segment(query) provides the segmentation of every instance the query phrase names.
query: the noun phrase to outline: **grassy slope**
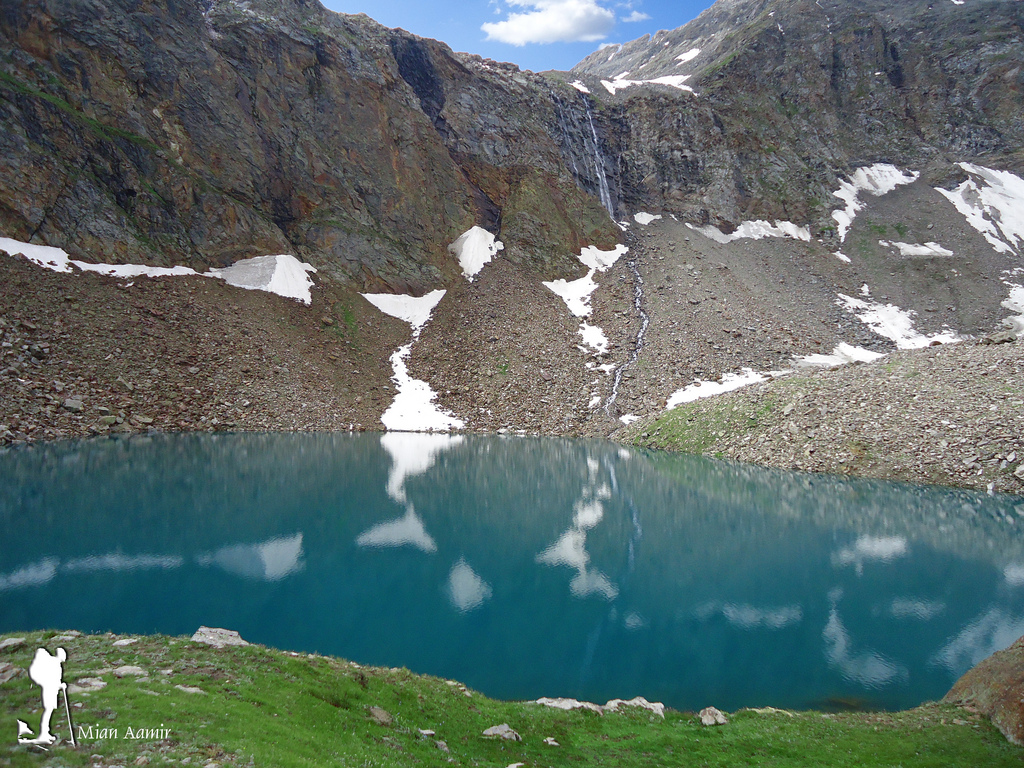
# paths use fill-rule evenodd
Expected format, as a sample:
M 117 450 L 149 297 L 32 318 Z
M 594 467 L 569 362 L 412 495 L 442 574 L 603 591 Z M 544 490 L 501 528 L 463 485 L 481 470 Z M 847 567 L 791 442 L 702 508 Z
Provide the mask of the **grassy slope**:
M 96 692 L 70 694 L 76 727 L 118 728 L 118 739 L 83 741 L 77 750 L 60 744 L 46 754 L 15 744 L 16 717 L 39 726 L 38 689 L 24 674 L 0 687 L 0 766 L 75 766 L 153 764 L 292 766 L 325 765 L 356 766 L 436 765 L 617 766 L 1020 766 L 1024 750 L 1009 744 L 987 721 L 956 708 L 931 704 L 901 713 L 855 713 L 838 715 L 747 710 L 734 714 L 726 727 L 703 728 L 693 714 L 669 711 L 664 720 L 640 709 L 600 716 L 584 711 L 565 712 L 531 704 L 494 701 L 454 683 L 401 670 L 360 667 L 336 658 L 296 655 L 256 646 L 217 650 L 182 638 L 144 637 L 126 648 L 113 646 L 114 636 L 100 635 L 53 641 L 54 632 L 33 632 L 22 647 L 0 653 L 0 662 L 27 668 L 36 647 L 66 647 L 65 679 L 73 682 L 121 665 L 137 665 L 149 672 L 146 678 L 118 678 L 110 671 L 101 674 L 108 686 Z M 483 730 L 507 722 L 522 735 L 521 743 L 483 738 Z M 127 728 L 170 728 L 170 737 L 161 741 L 124 739 Z M 386 726 L 374 719 L 370 707 L 381 707 L 394 718 Z M 67 736 L 63 712 L 54 715 L 54 730 Z M 202 688 L 203 694 L 179 690 L 178 685 Z M 546 737 L 555 738 L 561 746 L 546 746 Z M 434 736 L 421 735 L 420 728 L 436 731 Z

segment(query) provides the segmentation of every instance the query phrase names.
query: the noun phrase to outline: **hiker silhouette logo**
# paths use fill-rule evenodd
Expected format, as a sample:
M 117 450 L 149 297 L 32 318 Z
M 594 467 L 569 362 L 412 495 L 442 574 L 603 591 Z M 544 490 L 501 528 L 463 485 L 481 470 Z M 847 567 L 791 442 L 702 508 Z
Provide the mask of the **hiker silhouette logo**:
M 30 680 L 40 687 L 43 709 L 38 734 L 33 736 L 31 727 L 24 721 L 18 719 L 18 743 L 46 748 L 58 739 L 51 731 L 51 719 L 58 706 L 59 698 L 63 694 L 64 708 L 67 719 L 71 742 L 75 746 L 75 738 L 69 703 L 67 697 L 67 684 L 63 680 L 63 664 L 68 657 L 64 648 L 57 648 L 56 655 L 52 655 L 44 648 L 38 648 L 28 671 Z

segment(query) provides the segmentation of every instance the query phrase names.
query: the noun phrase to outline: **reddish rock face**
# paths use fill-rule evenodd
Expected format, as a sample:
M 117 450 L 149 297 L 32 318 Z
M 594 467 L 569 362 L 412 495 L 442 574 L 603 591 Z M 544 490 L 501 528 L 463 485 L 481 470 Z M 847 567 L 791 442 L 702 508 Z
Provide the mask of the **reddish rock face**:
M 1012 744 L 1024 745 L 1024 636 L 1011 646 L 990 656 L 960 678 L 942 701 L 972 707 L 990 718 L 992 722 Z

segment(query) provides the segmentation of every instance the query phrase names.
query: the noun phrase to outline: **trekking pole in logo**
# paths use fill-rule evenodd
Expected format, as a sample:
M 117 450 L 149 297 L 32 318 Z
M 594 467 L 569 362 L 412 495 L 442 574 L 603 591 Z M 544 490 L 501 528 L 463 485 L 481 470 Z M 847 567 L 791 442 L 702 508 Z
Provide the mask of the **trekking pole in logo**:
M 33 738 L 31 729 L 25 721 L 18 720 L 18 743 L 23 744 L 36 745 L 44 748 L 57 740 L 50 730 L 50 724 L 53 713 L 57 707 L 59 695 L 62 691 L 72 745 L 77 747 L 67 694 L 67 685 L 63 680 L 62 664 L 68 658 L 64 648 L 58 648 L 56 655 L 52 655 L 43 648 L 38 648 L 29 669 L 29 678 L 40 687 L 43 709 L 38 735 Z

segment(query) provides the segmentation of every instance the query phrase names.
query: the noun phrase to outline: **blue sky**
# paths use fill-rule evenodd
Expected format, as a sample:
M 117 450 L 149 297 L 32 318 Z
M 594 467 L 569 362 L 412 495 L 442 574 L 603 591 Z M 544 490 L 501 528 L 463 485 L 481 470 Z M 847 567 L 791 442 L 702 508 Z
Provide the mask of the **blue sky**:
M 602 44 L 627 42 L 645 34 L 681 26 L 711 5 L 712 0 L 466 0 L 459 2 L 448 0 L 321 0 L 326 7 L 342 13 L 365 13 L 387 27 L 400 27 L 421 36 L 442 40 L 456 50 L 474 53 L 497 60 L 514 62 L 523 68 L 538 71 L 570 68 Z

